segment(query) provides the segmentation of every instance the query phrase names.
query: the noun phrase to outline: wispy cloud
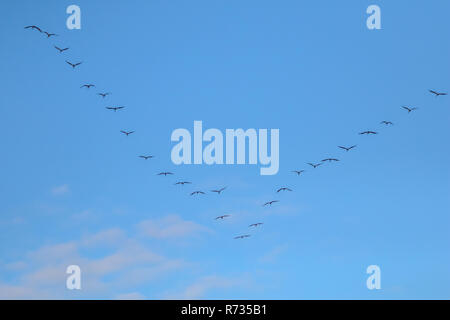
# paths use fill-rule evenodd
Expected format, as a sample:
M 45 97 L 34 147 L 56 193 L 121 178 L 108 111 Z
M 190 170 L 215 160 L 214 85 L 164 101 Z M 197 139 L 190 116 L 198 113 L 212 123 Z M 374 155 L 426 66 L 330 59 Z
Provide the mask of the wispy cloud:
M 57 186 L 51 189 L 51 192 L 54 196 L 58 196 L 66 194 L 71 191 L 68 185 L 66 184 L 63 185 Z
M 117 300 L 142 300 L 146 299 L 146 297 L 140 293 L 136 292 L 129 292 L 131 293 L 126 293 L 117 295 L 115 298 Z
M 138 224 L 138 229 L 141 235 L 149 237 L 161 239 L 166 238 L 177 238 L 190 236 L 205 232 L 210 232 L 211 230 L 203 226 L 198 224 L 191 221 L 184 220 L 176 215 L 170 215 L 160 219 L 142 221 L 142 222 Z
M 183 260 L 169 258 L 155 252 L 132 237 L 127 236 L 125 232 L 117 227 L 82 237 L 76 241 L 47 245 L 26 254 L 23 261 L 9 263 L 4 266 L 17 274 L 7 283 L 0 283 L 0 299 L 51 299 L 80 297 L 89 298 L 115 298 L 118 292 L 126 292 L 149 282 L 186 266 Z M 82 278 L 82 290 L 77 292 L 68 290 L 64 287 L 67 280 L 66 267 L 73 264 L 80 266 Z M 105 245 L 113 250 L 107 254 L 93 257 L 85 254 L 86 250 Z
M 231 288 L 240 287 L 244 286 L 248 281 L 241 277 L 237 278 L 230 278 L 214 275 L 202 277 L 184 289 L 179 293 L 175 293 L 167 294 L 164 298 L 171 299 L 181 299 L 185 300 L 196 299 L 200 299 L 204 298 L 209 291 L 216 289 L 224 289 Z

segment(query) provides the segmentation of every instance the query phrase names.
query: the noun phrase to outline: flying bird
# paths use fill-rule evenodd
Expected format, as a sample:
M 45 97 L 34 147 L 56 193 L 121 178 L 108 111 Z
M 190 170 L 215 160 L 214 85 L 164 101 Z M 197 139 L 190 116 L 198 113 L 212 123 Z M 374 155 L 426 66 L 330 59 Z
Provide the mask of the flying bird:
M 219 216 L 214 219 L 217 220 L 222 219 L 222 220 L 227 217 L 230 217 L 230 215 L 221 215 L 223 216 Z
M 344 150 L 346 150 L 346 152 L 347 152 L 356 147 L 358 145 L 354 145 L 350 147 L 338 146 L 338 147 Z
M 278 189 L 277 192 L 278 193 L 282 191 L 293 191 L 289 188 L 286 187 L 282 187 Z
M 386 126 L 391 125 L 392 125 L 394 124 L 390 121 L 383 121 L 379 124 L 385 124 Z
M 165 176 L 169 175 L 173 175 L 173 173 L 171 172 L 162 172 L 157 174 L 158 175 L 163 175 Z
M 150 156 L 141 155 L 138 157 L 146 160 L 153 158 L 155 156 L 148 155 Z
M 270 207 L 273 203 L 280 202 L 278 200 L 274 200 L 272 201 L 267 202 L 262 206 L 266 206 L 269 205 Z
M 50 33 L 45 31 L 44 32 L 47 36 L 47 38 L 50 38 L 52 36 L 56 36 L 58 35 L 54 33 Z
M 419 109 L 415 107 L 411 107 L 403 106 L 401 107 L 409 112 L 408 113 L 412 112 L 413 111 Z
M 358 134 L 362 135 L 377 134 L 379 133 L 372 131 L 365 131 Z
M 305 171 L 306 170 L 293 170 L 292 172 L 298 175 L 299 175 Z
M 125 131 L 121 130 L 120 132 L 126 135 L 127 136 L 128 136 L 133 133 L 135 132 L 133 131 Z
M 249 227 L 257 227 L 263 224 L 264 223 L 253 223 L 255 224 L 250 224 Z
M 327 158 L 320 161 L 325 162 L 327 162 L 325 161 L 332 162 L 333 161 L 338 162 L 339 160 L 340 159 L 332 158 Z
M 56 46 L 53 46 L 61 53 L 69 49 L 68 47 L 66 48 L 60 48 Z
M 85 84 L 80 87 L 81 88 L 87 87 L 85 88 L 89 89 L 92 87 L 95 87 L 95 85 L 93 84 Z
M 234 239 L 243 239 L 251 236 L 249 235 L 242 235 L 234 237 Z
M 223 191 L 228 187 L 223 187 L 223 188 L 216 190 L 211 190 L 211 192 L 214 192 L 220 195 L 222 191 Z
M 103 97 L 101 98 L 105 98 L 106 96 L 112 94 L 108 92 L 104 93 L 99 93 L 97 94 Z
M 193 195 L 202 194 L 206 194 L 204 192 L 200 191 L 195 191 L 190 194 L 191 196 Z
M 309 165 L 313 167 L 313 168 L 317 168 L 319 166 L 323 164 L 321 163 L 316 164 L 310 163 L 306 163 Z
M 181 181 L 174 184 L 176 185 L 180 185 L 191 184 L 191 182 L 185 181 Z
M 66 64 L 67 63 L 71 66 L 72 66 L 73 69 L 79 65 L 83 63 L 81 62 L 75 63 L 75 64 L 70 62 L 66 60 Z
M 38 31 L 42 33 L 42 30 L 38 27 L 34 25 L 30 25 L 30 26 L 23 27 L 26 29 L 30 29 L 30 28 Z
M 433 90 L 429 90 L 429 92 L 433 94 L 437 97 L 439 96 L 443 96 L 447 95 L 447 93 L 439 92 L 437 92 Z
M 110 110 L 114 110 L 115 113 L 118 109 L 119 110 L 125 108 L 124 106 L 120 106 L 116 107 L 106 107 L 106 109 Z

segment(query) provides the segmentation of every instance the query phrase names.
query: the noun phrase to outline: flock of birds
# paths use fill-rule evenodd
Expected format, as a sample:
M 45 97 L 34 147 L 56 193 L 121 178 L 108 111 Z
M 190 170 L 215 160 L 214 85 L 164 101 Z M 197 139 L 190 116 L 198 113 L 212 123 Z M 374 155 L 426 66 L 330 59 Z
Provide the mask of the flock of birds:
M 336 158 L 326 158 L 316 163 L 306 163 L 314 169 L 326 163 L 339 162 L 340 160 Z M 44 31 L 36 25 L 25 26 L 25 29 L 29 29 L 37 31 L 44 34 L 49 38 L 53 36 L 58 36 L 57 34 Z M 107 106 L 106 109 L 116 112 L 126 107 L 124 106 Z M 357 147 L 357 145 L 345 146 L 340 145 L 339 148 L 348 152 Z M 292 192 L 293 190 L 287 187 L 281 187 L 276 190 L 276 193 L 285 192 Z M 218 189 L 210 190 L 210 192 L 215 193 L 219 195 L 227 189 L 227 187 L 223 187 Z M 446 95 L 448 93 L 429 90 L 430 93 L 437 97 Z M 369 130 L 358 133 L 361 135 L 375 135 L 379 132 Z M 401 107 L 409 113 L 410 113 L 418 109 L 417 107 L 405 106 Z M 74 69 L 83 63 L 83 62 L 72 63 L 66 59 L 66 63 Z M 279 200 L 272 200 L 264 203 L 262 206 L 267 207 L 279 202 Z M 216 216 L 215 220 L 223 220 L 232 216 L 229 214 Z M 205 195 L 206 193 L 200 190 L 197 190 L 190 193 L 191 196 L 200 195 Z M 157 176 L 167 176 L 174 175 L 174 172 L 159 172 Z M 90 83 L 88 84 L 83 84 L 80 88 L 90 89 L 95 87 L 95 85 Z M 146 160 L 154 158 L 154 155 L 139 155 L 139 158 Z M 189 181 L 179 181 L 174 184 L 182 186 L 193 183 Z M 248 226 L 250 228 L 255 228 L 263 225 L 262 221 L 261 222 L 253 223 Z M 386 126 L 391 126 L 395 124 L 390 121 L 384 120 L 379 123 Z M 243 234 L 234 237 L 234 239 L 242 239 L 250 237 L 250 234 Z M 104 98 L 112 94 L 109 92 L 100 92 L 96 94 Z M 60 54 L 70 49 L 68 48 L 61 48 L 55 45 L 54 48 L 58 50 Z M 121 130 L 120 132 L 128 137 L 136 131 L 129 131 Z M 293 170 L 292 173 L 299 176 L 307 170 L 301 169 L 303 170 Z

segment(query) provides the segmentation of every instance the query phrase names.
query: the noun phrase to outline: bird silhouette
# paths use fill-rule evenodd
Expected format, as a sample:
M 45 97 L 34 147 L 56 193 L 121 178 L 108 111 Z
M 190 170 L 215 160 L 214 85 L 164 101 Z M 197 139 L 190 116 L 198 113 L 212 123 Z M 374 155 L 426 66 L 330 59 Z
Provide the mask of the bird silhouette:
M 141 155 L 138 157 L 146 160 L 153 158 L 155 156 L 149 155 L 150 156 Z
M 56 46 L 53 46 L 61 53 L 69 49 L 68 47 L 66 48 L 60 48 Z
M 429 92 L 433 94 L 437 97 L 439 96 L 443 96 L 447 95 L 447 93 L 439 92 L 437 92 L 433 90 L 429 90 Z
M 402 108 L 408 111 L 408 113 L 409 113 L 413 111 L 419 109 L 415 107 L 402 106 Z
M 319 166 L 323 164 L 321 163 L 316 164 L 310 163 L 306 163 L 309 165 L 313 167 L 313 168 L 317 168 Z
M 93 84 L 85 84 L 80 87 L 81 88 L 85 88 L 90 89 L 91 87 L 95 87 L 95 85 Z
M 125 131 L 121 130 L 120 132 L 126 135 L 127 136 L 128 136 L 136 131 Z
M 282 187 L 278 189 L 277 192 L 278 193 L 282 191 L 293 191 L 289 188 L 286 187 Z
M 223 188 L 216 190 L 218 189 L 214 190 L 212 190 L 210 191 L 216 193 L 220 195 L 222 191 L 223 191 L 228 187 L 223 187 Z
M 234 237 L 234 239 L 243 239 L 251 236 L 249 235 L 242 235 Z
M 66 64 L 67 63 L 71 66 L 72 66 L 73 69 L 75 69 L 75 67 L 76 67 L 81 64 L 82 64 L 82 62 L 74 63 L 72 63 L 66 60 Z
M 38 27 L 34 25 L 30 25 L 30 26 L 23 27 L 26 29 L 30 29 L 31 28 L 32 30 L 36 30 L 42 33 L 42 30 Z
M 171 172 L 163 172 L 156 174 L 160 176 L 162 175 L 166 176 L 169 175 L 173 175 L 173 173 Z
M 226 218 L 231 216 L 227 214 L 226 215 L 222 215 L 215 218 L 215 220 L 217 220 L 222 219 L 222 221 L 225 217 Z
M 181 181 L 176 183 L 175 184 L 175 185 L 179 185 L 192 184 L 191 182 L 185 181 Z
M 58 35 L 54 33 L 50 33 L 45 31 L 44 32 L 47 36 L 47 38 L 50 38 L 52 36 L 58 36 Z
M 385 124 L 387 126 L 392 125 L 394 124 L 390 121 L 383 121 L 379 124 Z
M 200 191 L 195 191 L 189 194 L 192 196 L 193 195 L 202 194 L 206 194 L 204 192 Z
M 338 147 L 344 150 L 346 150 L 346 152 L 347 152 L 356 147 L 358 145 L 354 145 L 350 147 L 338 146 Z
M 375 134 L 379 134 L 377 132 L 371 131 L 365 131 L 358 134 L 362 135 L 366 135 Z
M 272 200 L 274 201 L 270 201 L 263 204 L 263 206 L 268 206 L 269 205 L 270 206 L 274 203 L 280 202 L 277 200 Z
M 107 92 L 105 93 L 98 93 L 99 96 L 103 96 L 101 97 L 104 98 L 112 93 Z
M 298 176 L 306 170 L 292 170 L 294 171 L 290 171 L 292 172 L 298 175 Z
M 329 162 L 335 161 L 333 162 L 338 162 L 339 160 L 340 159 L 332 158 L 327 158 L 320 161 L 324 162 L 328 161 Z
M 124 106 L 120 106 L 116 107 L 104 107 L 109 110 L 114 110 L 115 113 L 118 109 L 119 110 L 125 108 Z
M 255 224 L 250 224 L 249 227 L 257 227 L 261 225 L 263 225 L 263 223 L 253 223 Z

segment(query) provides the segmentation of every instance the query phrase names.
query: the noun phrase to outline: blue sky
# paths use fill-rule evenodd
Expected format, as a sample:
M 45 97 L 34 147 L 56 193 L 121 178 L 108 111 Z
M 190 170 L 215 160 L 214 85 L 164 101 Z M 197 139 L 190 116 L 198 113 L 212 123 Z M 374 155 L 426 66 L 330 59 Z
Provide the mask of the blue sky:
M 450 4 L 446 1 L 309 1 L 76 1 L 48 1 L 44 4 L 29 0 L 1 3 L 0 97 L 2 133 L 0 228 L 0 298 L 92 298 L 293 299 L 446 299 L 450 297 L 449 213 L 450 206 L 449 97 L 433 97 L 427 89 L 450 92 L 450 67 L 449 20 Z M 261 176 L 257 165 L 175 166 L 170 160 L 172 130 L 179 128 L 193 129 L 194 120 L 202 120 L 204 128 L 280 129 L 280 172 L 273 176 Z M 82 269 L 82 291 L 70 291 L 65 288 L 66 266 L 77 263 Z M 373 3 L 381 7 L 382 31 L 366 29 L 366 8 Z M 82 30 L 66 29 L 66 8 L 73 3 L 81 7 Z M 366 267 L 373 264 L 381 266 L 381 290 L 366 289 Z M 209 190 L 228 185 L 221 196 L 209 193 L 195 198 L 188 195 L 192 190 Z M 313 170 L 306 164 L 331 156 L 342 160 Z M 34 24 L 59 35 L 50 39 L 23 26 Z M 128 108 L 114 113 L 104 108 L 109 105 L 124 105 Z M 336 146 L 358 144 L 356 149 L 346 153 Z M 274 198 L 281 201 L 267 209 L 260 205 Z M 84 62 L 73 71 L 64 60 Z M 410 114 L 401 109 L 402 104 L 420 108 Z M 358 136 L 364 130 L 380 131 L 377 136 Z M 276 195 L 279 186 L 288 186 L 294 191 Z M 179 180 L 193 181 L 193 186 L 173 186 Z M 160 171 L 174 171 L 174 177 L 155 176 Z M 214 217 L 228 213 L 233 216 L 224 221 L 215 221 Z M 96 83 L 96 89 L 79 89 L 83 83 Z M 112 92 L 105 100 L 95 94 L 101 90 Z M 140 154 L 153 154 L 156 158 L 146 161 L 138 158 Z M 249 239 L 233 240 L 235 235 L 252 233 Z M 297 169 L 308 170 L 299 178 L 289 171 Z M 381 127 L 381 120 L 392 120 L 394 127 Z M 265 222 L 260 228 L 248 229 L 249 223 Z M 60 55 L 53 45 L 71 48 Z M 127 138 L 119 130 L 136 130 Z

